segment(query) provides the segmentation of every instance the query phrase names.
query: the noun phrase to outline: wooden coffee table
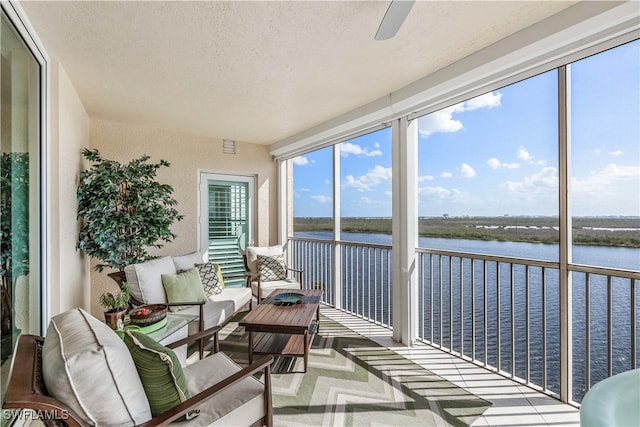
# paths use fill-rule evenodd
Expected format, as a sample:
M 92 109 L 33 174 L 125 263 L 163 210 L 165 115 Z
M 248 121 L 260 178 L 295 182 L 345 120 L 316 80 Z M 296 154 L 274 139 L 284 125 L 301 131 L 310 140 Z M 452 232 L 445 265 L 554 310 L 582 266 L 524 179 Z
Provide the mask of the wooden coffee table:
M 254 354 L 267 354 L 277 356 L 287 356 L 304 357 L 304 372 L 307 372 L 309 349 L 312 343 L 313 339 L 319 328 L 319 304 L 323 291 L 315 289 L 294 290 L 288 289 L 280 289 L 275 291 L 249 312 L 239 324 L 244 327 L 249 334 L 248 350 L 249 354 L 249 363 L 252 363 Z M 296 293 L 304 295 L 303 302 L 288 306 L 275 304 L 274 296 L 283 293 Z

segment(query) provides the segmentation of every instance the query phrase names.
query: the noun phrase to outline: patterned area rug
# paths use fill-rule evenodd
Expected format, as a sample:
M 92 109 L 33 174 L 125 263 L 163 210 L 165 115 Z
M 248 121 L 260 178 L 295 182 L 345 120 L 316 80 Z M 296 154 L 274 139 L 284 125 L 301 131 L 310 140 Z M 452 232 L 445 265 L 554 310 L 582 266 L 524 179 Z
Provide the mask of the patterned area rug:
M 330 319 L 322 316 L 319 333 L 315 337 L 310 353 L 308 371 L 303 373 L 303 358 L 279 358 L 273 365 L 272 382 L 274 425 L 281 426 L 468 426 L 489 407 L 490 403 L 445 380 L 398 354 L 385 348 Z M 248 359 L 247 350 L 248 335 L 235 319 L 222 330 L 220 347 L 238 363 L 245 365 Z

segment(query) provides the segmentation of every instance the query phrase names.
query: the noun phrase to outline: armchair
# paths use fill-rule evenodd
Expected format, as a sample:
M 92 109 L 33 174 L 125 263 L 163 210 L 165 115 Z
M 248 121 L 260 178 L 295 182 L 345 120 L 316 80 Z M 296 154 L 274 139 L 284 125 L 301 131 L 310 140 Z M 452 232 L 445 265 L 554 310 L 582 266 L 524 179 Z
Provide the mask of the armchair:
M 280 245 L 265 247 L 247 247 L 243 255 L 246 269 L 250 276 L 250 280 L 252 293 L 256 298 L 258 303 L 263 299 L 270 295 L 276 289 L 302 289 L 302 277 L 303 271 L 287 267 L 284 260 L 283 247 Z
M 91 425 L 124 425 L 150 426 L 165 425 L 181 418 L 193 410 L 198 410 L 200 415 L 179 425 L 231 425 L 272 426 L 272 413 L 270 366 L 273 358 L 268 356 L 242 369 L 222 353 L 217 353 L 184 367 L 185 385 L 191 397 L 183 396 L 176 405 L 160 414 L 152 415 L 151 400 L 141 381 L 132 355 L 124 342 L 106 325 L 80 309 L 74 309 L 54 317 L 45 337 L 21 334 L 13 357 L 5 397 L 2 405 L 3 409 L 29 409 L 35 412 L 30 415 L 56 425 L 82 426 Z M 176 342 L 167 347 L 177 347 L 201 338 L 202 332 Z M 263 370 L 262 382 L 252 375 Z

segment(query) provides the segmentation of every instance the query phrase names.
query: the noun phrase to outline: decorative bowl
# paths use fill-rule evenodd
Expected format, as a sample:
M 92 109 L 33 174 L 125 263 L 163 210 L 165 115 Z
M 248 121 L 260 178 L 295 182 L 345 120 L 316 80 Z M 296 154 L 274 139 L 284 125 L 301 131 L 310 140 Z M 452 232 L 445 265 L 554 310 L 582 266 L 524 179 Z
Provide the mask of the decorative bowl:
M 166 317 L 168 310 L 168 306 L 164 304 L 153 304 L 149 305 L 145 305 L 137 307 L 129 311 L 130 324 L 141 326 L 146 326 L 154 324 L 162 320 Z
M 281 293 L 273 297 L 275 304 L 283 306 L 289 306 L 301 303 L 304 301 L 304 294 L 297 293 L 291 292 Z

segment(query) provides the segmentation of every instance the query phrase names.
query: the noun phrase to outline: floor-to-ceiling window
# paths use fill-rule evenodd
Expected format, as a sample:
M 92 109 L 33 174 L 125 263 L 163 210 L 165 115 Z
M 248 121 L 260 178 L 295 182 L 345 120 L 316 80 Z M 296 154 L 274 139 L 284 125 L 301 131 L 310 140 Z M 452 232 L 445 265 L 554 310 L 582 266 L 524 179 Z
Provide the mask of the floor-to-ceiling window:
M 558 71 L 552 71 L 512 84 L 418 118 L 418 181 L 419 247 L 488 255 L 558 261 L 559 225 L 558 169 Z M 524 328 L 541 332 L 543 322 L 549 330 L 557 331 L 559 326 L 558 276 L 549 277 L 544 296 L 541 287 L 542 269 L 511 268 L 497 261 L 482 263 L 468 258 L 433 255 L 423 271 L 439 285 L 429 287 L 423 298 L 423 321 L 433 341 L 462 354 L 471 354 L 474 346 L 481 361 L 524 378 L 528 375 L 535 383 L 542 383 L 543 369 L 551 379 L 550 388 L 559 391 L 559 351 L 544 351 L 544 347 L 559 349 L 558 334 L 525 333 Z M 487 306 L 486 315 L 472 327 L 472 303 L 479 307 Z M 525 291 L 525 275 L 535 285 Z M 531 309 L 528 314 L 523 309 L 526 298 Z M 512 319 L 517 328 L 510 328 Z
M 640 270 L 640 42 L 637 40 L 570 64 L 568 75 L 570 108 L 570 179 L 572 238 L 571 257 L 574 264 L 636 271 Z M 632 324 L 640 325 L 640 294 L 639 283 L 623 277 L 612 277 L 596 272 L 573 272 L 573 331 L 574 337 L 573 360 L 573 393 L 580 398 L 590 386 L 611 375 L 634 368 L 632 346 L 638 346 L 638 329 L 633 342 Z M 635 317 L 632 310 L 634 297 L 636 306 Z
M 340 156 L 340 213 L 341 235 L 342 240 L 391 244 L 391 230 L 391 128 L 384 128 L 377 131 L 365 134 L 341 143 L 336 146 Z M 373 238 L 373 234 L 387 237 Z
M 1 311 L 2 385 L 6 384 L 9 364 L 18 335 L 22 333 L 40 333 L 42 311 L 40 278 L 41 236 L 40 150 L 43 134 L 41 127 L 41 96 L 42 66 L 13 24 L 3 5 L 0 29 L 1 51 L 0 74 L 1 125 L 0 194 L 0 222 L 1 226 L 0 245 Z
M 417 180 L 419 243 L 417 263 L 419 295 L 418 338 L 476 361 L 568 401 L 579 402 L 592 384 L 620 371 L 637 367 L 640 313 L 640 148 L 638 40 L 571 63 L 557 63 L 553 69 L 509 84 L 425 114 L 411 113 L 406 117 L 418 134 L 418 173 L 405 178 Z M 368 248 L 373 233 L 360 240 L 362 228 L 350 228 L 350 207 L 364 212 L 369 204 L 370 183 L 381 184 L 386 168 L 369 165 L 378 156 L 373 147 L 354 140 L 335 142 L 334 161 L 338 158 L 339 196 L 333 203 L 341 242 L 334 245 L 339 251 L 351 246 L 344 242 L 355 239 L 360 247 Z M 351 304 L 349 292 L 359 298 L 357 287 L 344 288 L 336 306 L 379 322 L 363 303 Z M 304 168 L 315 151 L 297 157 L 293 181 L 306 180 Z M 293 212 L 310 208 L 297 186 Z M 296 254 L 317 264 L 323 257 L 321 252 L 303 251 Z M 306 237 L 297 228 L 293 240 L 302 248 Z M 360 157 L 340 155 L 343 146 Z M 373 290 L 383 286 L 384 276 L 378 276 Z M 391 203 L 374 211 L 384 216 Z M 348 265 L 338 263 L 343 279 Z M 412 143 L 400 136 L 397 144 Z M 354 267 L 364 278 L 362 266 Z

